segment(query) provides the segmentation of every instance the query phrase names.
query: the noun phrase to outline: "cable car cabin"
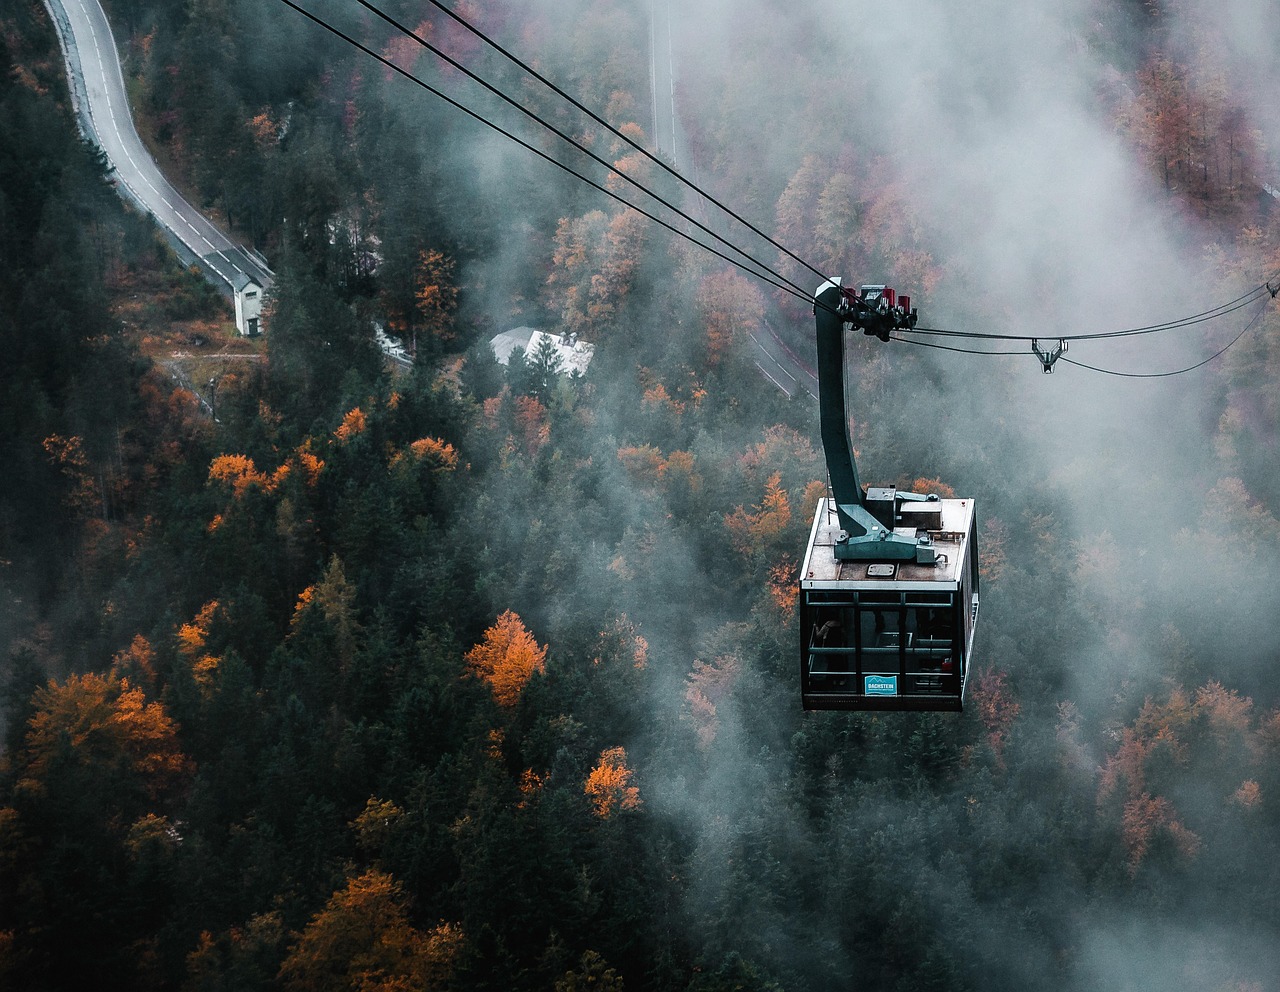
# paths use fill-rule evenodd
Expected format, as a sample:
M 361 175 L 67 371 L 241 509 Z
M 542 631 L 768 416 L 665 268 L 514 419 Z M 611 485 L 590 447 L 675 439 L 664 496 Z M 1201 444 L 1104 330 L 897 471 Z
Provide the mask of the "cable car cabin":
M 804 709 L 904 711 L 961 711 L 979 604 L 979 584 L 974 505 L 970 498 L 903 502 L 893 489 L 868 490 L 866 505 L 884 507 L 892 514 L 892 539 L 905 539 L 932 546 L 932 564 L 911 560 L 850 559 L 836 550 L 843 537 L 835 499 L 820 499 L 800 576 L 801 676 L 802 700 Z

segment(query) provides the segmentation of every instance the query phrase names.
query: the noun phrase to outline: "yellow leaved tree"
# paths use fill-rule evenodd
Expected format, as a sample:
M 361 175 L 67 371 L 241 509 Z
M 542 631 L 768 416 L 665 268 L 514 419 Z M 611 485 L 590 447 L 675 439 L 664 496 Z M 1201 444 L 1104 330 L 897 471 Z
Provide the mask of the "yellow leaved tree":
M 630 784 L 633 773 L 626 763 L 627 757 L 625 749 L 620 746 L 604 750 L 601 754 L 599 761 L 586 780 L 584 791 L 592 801 L 596 815 L 606 820 L 618 812 L 636 810 L 642 805 L 638 787 Z
M 463 943 L 462 929 L 445 922 L 426 932 L 413 926 L 408 915 L 408 901 L 399 882 L 385 872 L 374 869 L 350 879 L 345 887 L 333 893 L 324 909 L 311 918 L 285 960 L 278 975 L 286 988 L 311 992 L 422 990 L 445 987 Z
M 509 609 L 498 617 L 494 625 L 485 631 L 482 641 L 467 652 L 465 658 L 472 671 L 489 684 L 495 699 L 500 705 L 508 708 L 514 706 L 525 686 L 534 673 L 544 673 L 547 646 L 539 646 L 518 615 Z

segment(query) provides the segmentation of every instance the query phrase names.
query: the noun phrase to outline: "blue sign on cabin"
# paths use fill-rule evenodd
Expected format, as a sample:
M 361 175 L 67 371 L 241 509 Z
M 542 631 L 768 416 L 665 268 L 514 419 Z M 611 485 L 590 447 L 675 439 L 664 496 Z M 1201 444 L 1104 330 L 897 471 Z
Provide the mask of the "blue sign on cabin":
M 864 694 L 869 696 L 873 695 L 892 696 L 897 695 L 897 676 L 889 676 L 869 675 L 864 677 Z

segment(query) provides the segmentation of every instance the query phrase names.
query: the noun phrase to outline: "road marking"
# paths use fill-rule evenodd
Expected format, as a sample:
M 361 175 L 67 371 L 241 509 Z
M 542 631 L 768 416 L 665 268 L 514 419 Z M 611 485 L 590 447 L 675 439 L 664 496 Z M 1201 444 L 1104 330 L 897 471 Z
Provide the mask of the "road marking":
M 87 58 L 89 48 L 83 43 L 86 30 L 97 60 L 97 72 L 76 59 L 87 98 L 86 117 L 104 153 L 109 143 L 132 169 L 130 176 L 116 168 L 116 180 L 212 272 L 234 289 L 235 283 L 225 272 L 228 265 L 243 277 L 247 273 L 228 255 L 236 248 L 169 184 L 144 148 L 134 126 L 126 97 L 120 116 L 115 115 L 112 95 L 113 79 L 120 92 L 124 92 L 124 78 L 117 59 L 110 63 L 116 72 L 110 76 L 99 34 L 111 41 L 110 26 L 98 5 L 87 2 L 75 3 L 80 19 L 72 20 L 72 0 L 60 0 L 71 29 L 66 41 L 69 48 L 76 48 Z M 111 125 L 99 130 L 100 110 L 105 106 Z M 161 201 L 171 213 L 170 221 L 161 220 L 157 205 Z M 68 51 L 67 68 L 73 73 L 72 52 Z M 191 231 L 193 238 L 180 231 L 183 223 Z M 106 46 L 116 59 L 114 41 Z M 100 83 L 100 91 L 91 84 L 91 75 Z M 149 198 L 143 195 L 144 185 L 154 196 Z M 222 266 L 209 259 L 210 255 L 221 260 Z M 140 150 L 139 158 L 133 157 L 132 148 Z M 204 226 L 205 231 L 192 222 L 193 218 Z M 211 232 L 214 239 L 225 244 L 215 244 L 207 232 Z M 201 243 L 208 248 L 207 252 L 200 250 Z
M 790 399 L 792 394 L 785 388 L 785 386 L 776 379 L 757 361 L 755 364 L 757 368 L 765 378 L 773 384 Z
M 747 331 L 748 335 L 756 345 L 760 352 L 765 356 L 789 379 L 794 383 L 797 381 L 794 375 L 773 356 L 764 347 L 758 338 L 751 331 Z

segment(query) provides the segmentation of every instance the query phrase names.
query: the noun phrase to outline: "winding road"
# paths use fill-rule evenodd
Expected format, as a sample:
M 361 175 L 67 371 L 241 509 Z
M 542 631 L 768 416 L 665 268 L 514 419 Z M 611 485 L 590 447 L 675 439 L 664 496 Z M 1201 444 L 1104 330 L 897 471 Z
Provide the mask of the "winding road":
M 98 0 L 44 0 L 59 35 L 76 112 L 84 136 L 102 149 L 112 167 L 112 180 L 123 195 L 155 217 L 185 261 L 197 263 L 214 284 L 230 296 L 251 277 L 265 289 L 271 285 L 273 275 L 264 260 L 241 247 L 191 205 L 168 182 L 141 141 L 134 126 L 113 34 Z
M 694 168 L 677 109 L 675 47 L 672 36 L 674 20 L 670 0 L 650 0 L 650 75 L 652 106 L 653 135 L 658 151 L 679 172 L 688 176 Z M 790 398 L 801 390 L 816 399 L 817 379 L 812 370 L 765 321 L 760 333 L 749 333 L 755 349 L 754 362 L 761 375 Z M 704 208 L 702 197 L 691 197 L 697 208 Z
M 183 198 L 161 172 L 138 135 L 132 119 L 114 37 L 99 0 L 43 0 L 56 26 L 67 69 L 73 101 L 82 133 L 103 150 L 113 170 L 113 179 L 121 194 L 154 216 L 185 261 L 199 264 L 210 280 L 230 297 L 249 277 L 268 289 L 273 275 L 265 260 L 240 246 Z M 651 73 L 655 135 L 660 149 L 678 166 L 688 167 L 675 100 L 675 68 L 669 0 L 651 0 Z M 817 383 L 813 374 L 767 324 L 761 337 L 753 336 L 757 366 L 764 377 L 789 396 L 800 390 L 814 395 Z

